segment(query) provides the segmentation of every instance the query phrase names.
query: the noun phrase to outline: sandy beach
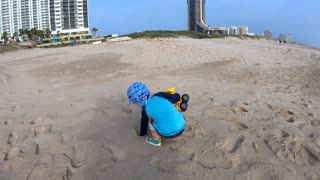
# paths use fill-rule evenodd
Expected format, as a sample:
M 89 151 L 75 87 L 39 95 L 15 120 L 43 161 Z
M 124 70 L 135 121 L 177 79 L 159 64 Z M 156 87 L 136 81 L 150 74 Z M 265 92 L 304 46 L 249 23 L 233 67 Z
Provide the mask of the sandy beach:
M 146 39 L 117 43 L 88 44 L 75 47 L 23 50 L 0 55 L 0 180 L 58 180 L 151 179 L 171 179 L 196 180 L 200 179 L 253 180 L 320 180 L 320 51 L 297 45 L 279 45 L 276 41 L 262 40 L 243 40 L 236 38 L 212 39 L 173 38 L 171 39 Z M 190 95 L 189 109 L 184 114 L 187 120 L 187 128 L 181 136 L 175 139 L 164 139 L 162 147 L 154 147 L 146 143 L 143 137 L 136 136 L 136 127 L 140 119 L 140 109 L 128 105 L 126 94 L 128 86 L 135 81 L 142 81 L 155 93 L 174 86 L 178 93 L 186 93 Z

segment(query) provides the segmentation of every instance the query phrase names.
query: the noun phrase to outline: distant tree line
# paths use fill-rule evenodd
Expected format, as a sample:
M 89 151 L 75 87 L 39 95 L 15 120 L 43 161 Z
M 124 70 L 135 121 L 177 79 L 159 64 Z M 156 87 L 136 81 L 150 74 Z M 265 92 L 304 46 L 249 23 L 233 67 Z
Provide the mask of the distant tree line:
M 20 41 L 18 37 L 19 35 L 23 41 L 24 40 L 29 39 L 34 45 L 38 44 L 42 41 L 44 37 L 49 38 L 51 34 L 51 32 L 49 28 L 47 28 L 44 30 L 39 30 L 36 28 L 31 28 L 30 30 L 26 29 L 20 29 L 19 32 L 14 32 L 12 36 L 11 35 L 11 40 L 14 42 L 18 42 Z M 7 44 L 9 40 L 9 37 L 7 32 L 3 32 L 3 33 L 1 36 L 1 38 L 4 42 L 4 44 Z

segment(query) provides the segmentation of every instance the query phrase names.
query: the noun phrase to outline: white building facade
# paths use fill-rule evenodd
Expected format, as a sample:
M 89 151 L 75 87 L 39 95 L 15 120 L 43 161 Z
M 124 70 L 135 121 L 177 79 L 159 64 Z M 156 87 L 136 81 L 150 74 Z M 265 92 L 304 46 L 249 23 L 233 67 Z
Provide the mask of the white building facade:
M 249 32 L 249 28 L 245 26 L 241 27 L 239 27 L 239 35 L 248 35 Z
M 0 36 L 3 32 L 7 32 L 9 36 L 13 36 L 14 32 L 19 32 L 20 29 L 27 29 L 36 28 L 40 30 L 44 30 L 48 28 L 52 31 L 52 34 L 63 33 L 67 34 L 78 33 L 89 33 L 88 18 L 88 4 L 87 0 L 0 0 Z
M 234 26 L 231 26 L 229 29 L 229 35 L 239 35 L 239 28 Z
M 50 18 L 51 26 L 50 28 L 52 32 L 52 34 L 57 34 L 61 33 L 66 34 L 89 33 L 88 10 L 88 4 L 87 0 L 50 0 Z
M 288 43 L 292 43 L 293 41 L 293 35 L 292 34 L 288 34 L 287 37 L 287 41 Z

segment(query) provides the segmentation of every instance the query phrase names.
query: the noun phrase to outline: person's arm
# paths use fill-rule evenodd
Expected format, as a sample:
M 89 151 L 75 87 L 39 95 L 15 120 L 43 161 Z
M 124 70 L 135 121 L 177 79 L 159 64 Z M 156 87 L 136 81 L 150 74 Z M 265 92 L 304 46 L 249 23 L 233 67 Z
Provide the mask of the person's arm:
M 144 107 L 143 108 L 141 114 L 140 129 L 140 131 L 139 136 L 143 136 L 147 134 L 148 123 L 149 119 L 146 113 L 146 111 Z

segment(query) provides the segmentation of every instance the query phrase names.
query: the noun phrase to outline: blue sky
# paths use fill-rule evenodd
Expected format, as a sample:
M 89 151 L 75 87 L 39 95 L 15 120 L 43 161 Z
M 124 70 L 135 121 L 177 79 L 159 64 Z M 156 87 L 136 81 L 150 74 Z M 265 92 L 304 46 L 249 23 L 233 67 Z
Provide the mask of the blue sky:
M 258 34 L 262 33 L 265 30 L 271 30 L 274 37 L 278 37 L 280 33 L 289 34 L 293 34 L 295 40 L 310 45 L 315 46 L 320 48 L 320 0 L 207 0 L 206 7 L 206 22 L 211 26 L 249 26 L 249 31 Z M 122 34 L 147 30 L 187 30 L 187 0 L 89 0 L 89 18 L 90 27 L 96 27 L 100 35 L 115 33 Z

